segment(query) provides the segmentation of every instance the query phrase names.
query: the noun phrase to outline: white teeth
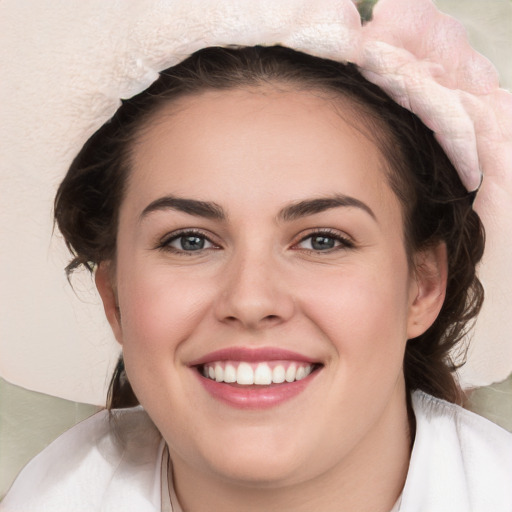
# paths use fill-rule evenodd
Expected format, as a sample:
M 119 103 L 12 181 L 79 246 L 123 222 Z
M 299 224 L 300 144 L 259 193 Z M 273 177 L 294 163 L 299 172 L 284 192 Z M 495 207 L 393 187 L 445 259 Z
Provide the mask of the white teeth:
M 237 371 L 233 365 L 228 363 L 225 367 L 224 372 L 224 382 L 229 383 L 233 383 L 237 381 Z
M 313 371 L 313 366 L 301 363 L 280 364 L 263 362 L 258 363 L 238 362 L 215 362 L 204 365 L 202 369 L 203 376 L 217 382 L 234 383 L 241 385 L 260 385 L 281 384 L 285 382 L 290 383 L 301 380 L 308 376 Z
M 237 383 L 244 385 L 250 385 L 254 384 L 254 372 L 251 366 L 247 363 L 241 362 L 237 369 Z
M 286 371 L 285 376 L 285 380 L 288 382 L 292 382 L 295 380 L 296 376 L 296 366 L 295 364 L 291 364 Z
M 272 372 L 269 367 L 266 363 L 260 363 L 256 368 L 254 376 L 254 383 L 258 385 L 268 385 L 272 383 Z
M 296 380 L 302 380 L 306 375 L 305 370 L 303 367 L 299 367 L 297 370 L 296 375 Z
M 215 380 L 218 382 L 223 382 L 224 380 L 224 371 L 222 367 L 223 366 L 217 365 L 215 367 Z
M 272 382 L 277 384 L 282 383 L 285 381 L 285 371 L 283 366 L 282 365 L 278 365 L 273 369 L 272 374 Z

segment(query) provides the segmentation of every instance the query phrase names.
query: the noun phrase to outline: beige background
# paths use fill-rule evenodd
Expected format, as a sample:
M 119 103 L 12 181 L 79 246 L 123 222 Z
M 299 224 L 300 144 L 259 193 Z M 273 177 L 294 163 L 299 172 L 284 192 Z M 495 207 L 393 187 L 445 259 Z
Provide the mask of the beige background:
M 97 408 L 87 405 L 75 403 L 22 389 L 0 379 L 0 498 L 5 493 L 17 473 L 26 462 L 66 429 L 95 412 Z M 512 89 L 512 0 L 437 0 L 439 8 L 459 18 L 467 26 L 472 44 L 490 58 L 500 70 L 503 86 Z M 469 396 L 468 407 L 512 431 L 512 376 L 504 382 L 475 391 Z M 34 338 L 40 338 L 39 333 L 34 332 Z

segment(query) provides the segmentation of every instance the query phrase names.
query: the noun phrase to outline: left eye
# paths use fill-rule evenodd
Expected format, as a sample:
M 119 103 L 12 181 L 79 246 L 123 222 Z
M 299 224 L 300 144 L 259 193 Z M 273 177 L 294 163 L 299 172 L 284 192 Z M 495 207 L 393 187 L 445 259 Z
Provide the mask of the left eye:
M 327 251 L 341 247 L 351 247 L 354 245 L 347 239 L 340 236 L 327 233 L 315 233 L 302 239 L 297 245 L 302 249 L 317 251 Z
M 179 251 L 192 252 L 210 248 L 214 245 L 204 236 L 199 234 L 191 233 L 185 233 L 168 240 L 165 244 L 166 247 L 170 247 L 174 249 Z

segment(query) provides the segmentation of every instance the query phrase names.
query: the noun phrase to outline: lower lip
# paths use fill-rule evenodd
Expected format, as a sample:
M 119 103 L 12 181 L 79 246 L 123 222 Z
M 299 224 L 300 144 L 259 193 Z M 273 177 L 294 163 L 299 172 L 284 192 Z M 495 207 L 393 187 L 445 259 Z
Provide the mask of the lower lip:
M 195 369 L 198 378 L 203 387 L 215 398 L 234 407 L 244 409 L 262 409 L 274 407 L 293 398 L 301 393 L 308 387 L 319 372 L 319 369 L 313 372 L 305 378 L 291 383 L 286 383 L 264 386 L 236 386 L 224 383 L 220 383 L 214 380 L 204 377 Z

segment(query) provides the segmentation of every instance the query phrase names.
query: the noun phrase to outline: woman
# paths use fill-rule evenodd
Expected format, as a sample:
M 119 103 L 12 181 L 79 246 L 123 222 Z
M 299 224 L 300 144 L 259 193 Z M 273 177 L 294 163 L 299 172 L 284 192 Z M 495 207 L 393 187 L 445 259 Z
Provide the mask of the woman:
M 355 67 L 277 46 L 229 49 L 205 48 L 164 72 L 150 88 L 122 104 L 116 115 L 88 140 L 60 186 L 55 205 L 56 220 L 73 254 L 68 272 L 83 264 L 93 271 L 109 323 L 124 352 L 113 380 L 110 408 L 144 406 L 96 415 L 65 435 L 28 466 L 4 502 L 5 510 L 218 510 L 510 510 L 507 485 L 512 474 L 511 435 L 452 404 L 461 400 L 450 354 L 481 307 L 482 289 L 474 270 L 483 253 L 484 231 L 472 204 L 480 178 L 441 136 L 445 152 L 419 118 L 400 106 Z

